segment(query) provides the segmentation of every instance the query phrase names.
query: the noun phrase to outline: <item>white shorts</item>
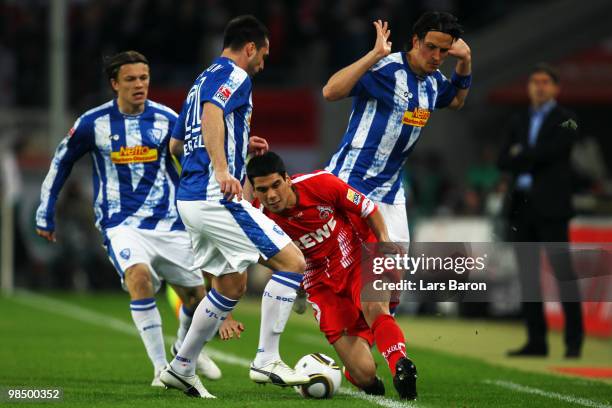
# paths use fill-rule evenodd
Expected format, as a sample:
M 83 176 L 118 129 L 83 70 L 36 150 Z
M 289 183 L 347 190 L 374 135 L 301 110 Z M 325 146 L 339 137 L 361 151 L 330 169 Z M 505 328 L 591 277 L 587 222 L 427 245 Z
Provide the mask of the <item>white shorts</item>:
M 289 236 L 274 222 L 244 199 L 239 202 L 199 201 L 177 201 L 177 207 L 180 215 L 190 235 L 195 259 L 194 266 L 216 276 L 236 272 L 243 272 L 250 265 L 259 261 L 260 256 L 266 260 L 274 256 L 283 248 L 292 242 Z
M 403 242 L 407 243 L 410 242 L 410 235 L 409 233 L 407 216 L 405 204 L 391 204 L 376 202 L 376 204 L 384 219 L 388 230 L 390 240 L 394 242 Z
M 163 232 L 120 225 L 106 230 L 105 246 L 110 259 L 120 275 L 123 288 L 127 290 L 124 280 L 124 273 L 130 267 L 136 264 L 142 263 L 147 265 L 150 271 L 155 291 L 159 290 L 162 278 L 172 284 L 187 287 L 194 287 L 203 285 L 203 279 L 200 271 L 193 271 L 191 268 L 193 264 L 193 255 L 189 234 L 185 231 L 175 231 Z

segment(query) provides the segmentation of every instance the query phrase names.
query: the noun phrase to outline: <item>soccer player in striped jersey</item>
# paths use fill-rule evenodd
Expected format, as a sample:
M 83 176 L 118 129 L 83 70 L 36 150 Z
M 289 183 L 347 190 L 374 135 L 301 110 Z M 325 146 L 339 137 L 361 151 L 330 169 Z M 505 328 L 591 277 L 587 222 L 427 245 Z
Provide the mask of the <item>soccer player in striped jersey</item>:
M 455 17 L 448 13 L 440 12 L 427 12 L 420 17 L 413 27 L 412 48 L 407 52 L 391 53 L 390 30 L 387 23 L 379 20 L 373 23 L 377 33 L 374 48 L 359 60 L 334 74 L 323 89 L 323 95 L 327 101 L 335 101 L 349 96 L 353 97 L 353 107 L 347 129 L 338 149 L 325 168 L 360 191 L 377 204 L 389 227 L 390 238 L 397 242 L 410 242 L 401 174 L 408 155 L 414 148 L 422 129 L 426 125 L 433 110 L 441 108 L 459 109 L 463 106 L 471 83 L 471 50 L 461 38 L 462 30 Z M 438 69 L 449 55 L 458 59 L 450 81 Z
M 159 379 L 159 373 L 167 363 L 161 325 L 161 319 L 154 297 L 164 278 L 184 301 L 179 317 L 179 329 L 173 349 L 180 347 L 192 319 L 193 312 L 205 293 L 201 273 L 191 270 L 193 258 L 189 236 L 179 217 L 175 204 L 178 176 L 168 149 L 168 141 L 178 115 L 168 107 L 147 99 L 150 76 L 148 60 L 137 51 L 125 51 L 105 60 L 105 72 L 117 97 L 81 115 L 57 148 L 41 190 L 41 202 L 36 214 L 36 228 L 38 235 L 55 242 L 55 205 L 60 192 L 75 162 L 88 152 L 93 162 L 94 209 L 96 226 L 102 234 L 107 253 L 131 299 L 130 307 L 132 316 L 154 368 L 153 386 L 163 386 Z M 220 370 L 208 356 L 201 354 L 198 358 L 198 371 L 213 380 L 221 376 Z
M 362 288 L 364 281 L 361 274 L 362 246 L 365 242 L 389 242 L 387 227 L 378 208 L 372 201 L 329 172 L 321 171 L 289 177 L 282 159 L 272 151 L 250 159 L 247 168 L 247 176 L 253 188 L 254 206 L 261 208 L 265 214 L 283 228 L 303 252 L 307 263 L 303 284 L 320 328 L 345 365 L 344 374 L 348 380 L 368 394 L 384 396 L 384 384 L 376 375 L 376 366 L 370 348 L 375 344 L 385 359 L 394 378 L 394 385 L 402 399 L 415 399 L 417 395 L 416 386 L 417 371 L 412 361 L 407 357 L 404 335 L 391 314 L 389 301 L 363 301 Z
M 283 386 L 309 383 L 309 377 L 290 368 L 282 360 L 279 353 L 279 338 L 288 319 L 297 289 L 301 284 L 305 263 L 302 253 L 280 227 L 242 198 L 242 185 L 245 179 L 245 163 L 247 155 L 252 107 L 252 88 L 251 77 L 264 68 L 264 60 L 269 52 L 268 29 L 253 16 L 239 16 L 230 21 L 225 30 L 222 54 L 207 69 L 198 76 L 189 92 L 172 135 L 171 150 L 183 148 L 182 169 L 177 196 L 177 209 L 190 234 L 195 255 L 195 265 L 213 276 L 213 288 L 199 305 L 195 313 L 193 322 L 179 351 L 160 378 L 167 386 L 177 388 L 192 396 L 211 397 L 195 374 L 194 360 L 202 348 L 214 335 L 246 290 L 246 270 L 249 265 L 259 262 L 275 271 L 265 288 L 262 303 L 259 346 L 249 373 L 250 378 L 257 383 L 270 383 Z

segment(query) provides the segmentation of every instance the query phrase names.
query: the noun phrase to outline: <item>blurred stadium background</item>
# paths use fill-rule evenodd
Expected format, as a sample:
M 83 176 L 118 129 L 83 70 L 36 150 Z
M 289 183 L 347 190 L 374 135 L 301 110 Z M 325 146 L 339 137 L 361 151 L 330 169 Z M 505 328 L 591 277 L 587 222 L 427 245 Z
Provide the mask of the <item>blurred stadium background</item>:
M 507 181 L 494 165 L 504 127 L 513 112 L 526 106 L 525 79 L 532 65 L 545 60 L 559 68 L 562 84 L 560 102 L 576 112 L 583 131 L 573 153 L 577 216 L 572 220 L 571 237 L 575 242 L 612 242 L 612 127 L 610 121 L 612 97 L 612 2 L 605 0 L 491 0 L 381 0 L 269 0 L 265 1 L 193 0 L 52 0 L 1 0 L 0 5 L 0 149 L 2 216 L 2 289 L 55 290 L 88 294 L 120 290 L 118 279 L 101 246 L 101 239 L 92 222 L 90 160 L 84 158 L 74 169 L 58 204 L 58 244 L 49 245 L 34 233 L 34 213 L 39 201 L 40 187 L 56 145 L 80 113 L 113 97 L 102 72 L 102 56 L 133 48 L 145 54 L 151 63 L 152 75 L 150 98 L 179 110 L 188 86 L 220 51 L 224 25 L 233 16 L 250 12 L 262 20 L 271 31 L 271 53 L 264 72 L 255 79 L 253 133 L 268 138 L 272 148 L 286 158 L 292 173 L 323 167 L 336 147 L 347 123 L 351 102 L 325 103 L 320 90 L 331 73 L 355 60 L 372 47 L 374 36 L 371 21 L 378 18 L 390 20 L 394 52 L 403 48 L 415 20 L 425 9 L 447 10 L 457 15 L 466 28 L 465 39 L 472 48 L 474 84 L 465 107 L 459 112 L 437 111 L 409 160 L 405 178 L 411 234 L 415 241 L 462 241 L 491 242 L 504 240 L 499 213 Z M 494 318 L 517 317 L 519 303 L 505 301 L 459 307 L 455 304 L 406 304 L 402 313 Z M 589 305 L 588 331 L 609 347 L 612 334 L 612 303 Z M 264 275 L 252 274 L 251 291 L 256 294 Z M 561 323 L 551 304 L 549 320 L 555 327 Z M 611 348 L 599 361 L 612 367 Z M 455 67 L 450 57 L 442 70 L 447 73 Z M 463 320 L 449 320 L 449 330 Z M 522 328 L 516 323 L 517 345 Z

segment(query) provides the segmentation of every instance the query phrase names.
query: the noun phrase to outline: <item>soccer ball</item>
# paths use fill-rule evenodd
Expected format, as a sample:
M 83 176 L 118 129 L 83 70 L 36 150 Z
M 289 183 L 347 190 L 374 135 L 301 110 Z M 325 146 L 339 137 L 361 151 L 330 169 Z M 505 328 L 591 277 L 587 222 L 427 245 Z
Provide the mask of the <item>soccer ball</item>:
M 310 383 L 294 387 L 299 394 L 306 398 L 330 398 L 340 389 L 342 373 L 339 367 L 332 358 L 321 353 L 312 353 L 304 356 L 296 363 L 295 370 L 306 374 L 310 376 Z

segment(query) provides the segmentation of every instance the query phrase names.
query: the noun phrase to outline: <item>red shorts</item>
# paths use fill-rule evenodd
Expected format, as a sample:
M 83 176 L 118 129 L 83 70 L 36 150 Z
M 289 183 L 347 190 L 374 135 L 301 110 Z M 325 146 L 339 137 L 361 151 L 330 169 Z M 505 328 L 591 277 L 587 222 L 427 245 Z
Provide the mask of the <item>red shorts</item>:
M 354 268 L 351 272 L 347 273 L 344 287 L 339 291 L 328 284 L 321 282 L 307 289 L 308 299 L 313 308 L 315 319 L 319 322 L 319 327 L 326 337 L 329 343 L 333 344 L 343 335 L 360 337 L 366 340 L 371 347 L 374 343 L 374 335 L 367 323 L 361 310 L 361 279 L 358 268 Z M 391 303 L 392 308 L 398 304 Z

